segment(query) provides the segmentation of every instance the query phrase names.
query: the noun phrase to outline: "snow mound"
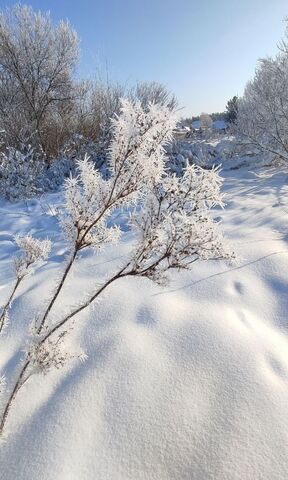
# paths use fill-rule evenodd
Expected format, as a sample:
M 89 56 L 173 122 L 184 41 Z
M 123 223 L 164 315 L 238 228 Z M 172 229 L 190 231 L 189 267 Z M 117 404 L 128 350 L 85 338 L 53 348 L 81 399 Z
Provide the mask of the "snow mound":
M 122 280 L 112 286 L 99 304 L 77 317 L 70 342 L 82 347 L 89 357 L 85 363 L 72 363 L 69 368 L 31 379 L 19 394 L 9 421 L 10 436 L 0 450 L 1 480 L 129 480 L 193 480 L 288 480 L 288 327 L 287 322 L 288 300 L 288 236 L 287 171 L 269 168 L 250 172 L 244 169 L 224 172 L 227 209 L 214 211 L 233 244 L 238 257 L 237 264 L 227 265 L 223 262 L 197 263 L 192 272 L 174 275 L 170 288 L 156 287 L 144 280 Z M 39 310 L 51 287 L 63 260 L 65 251 L 54 212 L 61 207 L 61 195 L 45 195 L 45 200 L 13 204 L 1 203 L 0 268 L 0 302 L 6 299 L 13 279 L 10 261 L 15 248 L 11 235 L 30 231 L 40 238 L 52 237 L 54 244 L 51 263 L 40 268 L 35 276 L 25 281 L 13 307 L 13 324 L 1 342 L 0 366 L 9 373 L 23 343 L 22 326 Z M 132 240 L 128 231 L 119 249 L 106 250 L 101 256 L 85 255 L 78 264 L 57 307 L 59 315 L 71 303 L 75 303 L 89 287 L 94 275 L 103 279 L 108 270 L 118 264 Z

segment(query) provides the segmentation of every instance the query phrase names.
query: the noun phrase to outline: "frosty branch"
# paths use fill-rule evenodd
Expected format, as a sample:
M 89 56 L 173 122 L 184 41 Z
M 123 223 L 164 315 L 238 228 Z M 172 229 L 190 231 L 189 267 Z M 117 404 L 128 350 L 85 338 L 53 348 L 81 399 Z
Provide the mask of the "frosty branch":
M 16 236 L 16 242 L 22 251 L 23 253 L 21 256 L 15 257 L 14 262 L 16 280 L 11 293 L 6 303 L 3 307 L 0 316 L 0 334 L 9 321 L 8 317 L 9 309 L 14 299 L 17 290 L 25 277 L 32 274 L 37 263 L 41 260 L 45 260 L 49 255 L 51 248 L 51 242 L 48 240 L 41 241 L 34 238 L 30 235 L 23 236 L 25 237 Z

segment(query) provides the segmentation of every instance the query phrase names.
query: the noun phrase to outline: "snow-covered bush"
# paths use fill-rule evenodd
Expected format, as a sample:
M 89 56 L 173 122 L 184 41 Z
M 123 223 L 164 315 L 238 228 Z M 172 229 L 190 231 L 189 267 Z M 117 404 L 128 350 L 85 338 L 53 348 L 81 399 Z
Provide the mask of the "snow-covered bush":
M 177 176 L 182 176 L 187 165 L 196 165 L 205 168 L 212 168 L 213 166 L 220 165 L 225 157 L 218 150 L 218 145 L 222 143 L 223 139 L 213 143 L 203 140 L 174 140 L 172 144 L 168 145 L 166 148 L 168 159 L 168 166 L 172 173 L 176 173 Z
M 152 104 L 143 108 L 139 102 L 135 103 L 123 100 L 120 115 L 113 120 L 113 137 L 109 150 L 109 176 L 105 179 L 87 157 L 77 162 L 78 175 L 65 181 L 65 209 L 60 219 L 64 234 L 69 242 L 70 256 L 62 275 L 41 319 L 37 322 L 31 347 L 27 349 L 25 359 L 17 374 L 15 383 L 11 388 L 0 421 L 0 433 L 2 433 L 10 410 L 21 387 L 36 372 L 47 372 L 53 367 L 59 368 L 71 358 L 70 354 L 62 350 L 63 340 L 68 331 L 69 321 L 86 308 L 114 282 L 124 277 L 144 277 L 160 284 L 168 281 L 168 272 L 172 269 L 186 269 L 199 259 L 231 258 L 233 254 L 226 248 L 220 231 L 210 212 L 215 205 L 224 206 L 220 189 L 222 181 L 217 170 L 206 171 L 198 167 L 188 165 L 181 178 L 167 172 L 164 145 L 171 140 L 176 121 L 175 115 L 171 109 L 162 105 Z M 71 306 L 70 312 L 60 319 L 51 322 L 49 315 L 80 252 L 87 248 L 99 249 L 109 244 L 118 242 L 122 232 L 110 222 L 112 214 L 117 207 L 134 207 L 135 211 L 131 213 L 130 226 L 135 232 L 135 245 L 117 272 L 113 271 L 101 286 L 95 280 L 94 291 L 83 299 L 83 303 L 75 307 Z
M 0 153 L 0 195 L 10 200 L 14 200 L 28 198 L 42 191 L 41 186 L 43 177 L 46 171 L 45 156 L 42 151 L 37 151 L 29 145 L 24 148 L 24 153 L 12 147 L 7 147 L 4 151 Z
M 104 161 L 106 160 L 107 154 L 106 149 L 107 151 L 106 143 L 104 140 L 105 135 L 104 130 L 99 136 L 97 143 L 86 138 L 82 135 L 78 134 L 74 134 L 66 143 L 63 148 L 61 152 L 62 157 L 68 159 L 75 165 L 76 160 L 82 159 L 87 155 L 93 163 L 94 163 L 96 167 L 100 168 Z M 111 117 L 113 117 L 113 113 L 111 113 Z
M 170 144 L 165 147 L 167 155 L 167 166 L 171 172 L 178 176 L 182 176 L 187 165 L 196 165 L 206 169 L 211 169 L 216 166 L 220 166 L 224 170 L 238 169 L 243 166 L 252 168 L 270 165 L 273 163 L 275 157 L 269 152 L 258 152 L 247 143 L 242 141 L 236 136 L 229 134 L 213 139 L 206 140 L 204 139 L 175 140 Z
M 166 145 L 165 149 L 167 156 L 167 165 L 170 171 L 175 174 L 179 176 L 183 174 L 183 169 L 188 165 L 186 164 L 193 161 L 193 157 L 189 144 L 187 149 L 186 146 L 186 142 L 179 140 L 174 139 L 172 142 Z
M 42 190 L 46 192 L 49 191 L 55 191 L 62 187 L 66 178 L 76 173 L 76 164 L 75 159 L 70 158 L 67 156 L 61 156 L 51 162 L 45 173 L 41 179 Z

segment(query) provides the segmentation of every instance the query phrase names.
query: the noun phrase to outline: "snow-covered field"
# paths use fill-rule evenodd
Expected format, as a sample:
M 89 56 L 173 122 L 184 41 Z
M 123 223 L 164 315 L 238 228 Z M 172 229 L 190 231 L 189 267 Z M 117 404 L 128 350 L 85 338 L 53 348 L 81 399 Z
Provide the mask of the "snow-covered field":
M 223 261 L 197 262 L 190 273 L 174 274 L 169 287 L 156 287 L 144 279 L 131 280 L 123 279 L 111 286 L 99 303 L 75 319 L 70 342 L 87 353 L 88 359 L 83 363 L 76 361 L 68 367 L 45 376 L 34 376 L 19 393 L 8 421 L 9 437 L 0 450 L 0 480 L 7 480 L 240 480 L 288 480 L 288 169 L 261 168 L 253 172 L 243 168 L 224 172 L 227 209 L 215 211 L 237 255 L 237 262 L 230 266 Z M 9 374 L 19 360 L 25 339 L 22 332 L 42 308 L 64 262 L 66 247 L 59 230 L 55 213 L 61 199 L 56 193 L 37 200 L 15 204 L 0 203 L 0 303 L 7 299 L 13 282 L 12 255 L 17 251 L 12 238 L 17 233 L 31 232 L 38 238 L 50 237 L 54 243 L 51 260 L 23 283 L 12 309 L 10 326 L 0 340 L 0 367 Z M 94 278 L 104 278 L 107 271 L 120 263 L 131 242 L 130 233 L 126 232 L 120 247 L 108 249 L 100 255 L 85 254 L 77 264 L 57 305 L 58 315 L 84 296 Z

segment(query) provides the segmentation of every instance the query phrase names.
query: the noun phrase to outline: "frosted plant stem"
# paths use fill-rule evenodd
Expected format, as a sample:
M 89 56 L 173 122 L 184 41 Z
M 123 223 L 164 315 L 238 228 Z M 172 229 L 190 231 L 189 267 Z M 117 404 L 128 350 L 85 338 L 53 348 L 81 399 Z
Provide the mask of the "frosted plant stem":
M 12 291 L 10 296 L 7 302 L 3 308 L 2 312 L 0 316 L 0 334 L 2 331 L 4 326 L 6 313 L 7 313 L 14 298 L 15 293 L 18 288 L 20 283 L 21 283 L 22 278 L 17 278 L 17 280 Z
M 56 290 L 53 295 L 38 327 L 37 332 L 39 334 L 41 333 L 44 326 L 47 318 L 55 302 L 63 287 L 68 274 L 76 258 L 78 251 L 77 247 L 75 247 L 74 251 L 65 269 L 61 279 L 58 285 Z
M 65 324 L 73 317 L 82 311 L 86 308 L 110 285 L 118 279 L 130 276 L 137 276 L 137 274 L 141 276 L 145 273 L 148 268 L 137 273 L 134 269 L 128 269 L 130 265 L 130 260 L 125 266 L 121 268 L 118 272 L 104 283 L 90 298 L 79 307 L 74 310 L 63 319 L 57 324 L 49 330 L 39 343 L 39 345 L 43 344 L 47 340 Z M 30 365 L 30 361 L 26 356 L 26 360 L 19 374 L 18 378 L 16 382 L 13 390 L 8 400 L 5 408 L 2 415 L 0 426 L 0 435 L 2 434 L 4 429 L 9 412 L 18 392 L 24 384 L 28 379 L 30 375 L 25 379 L 24 378 L 25 373 Z M 150 266 L 149 268 L 153 267 L 162 260 L 162 258 Z
M 25 382 L 24 375 L 29 366 L 29 360 L 26 360 L 21 370 L 12 392 L 8 400 L 5 408 L 2 415 L 0 425 L 0 437 L 3 433 L 3 430 L 5 426 L 8 415 L 11 408 L 14 400 L 18 392 L 22 386 Z
M 44 343 L 46 340 L 60 328 L 73 317 L 89 306 L 106 288 L 116 280 L 129 275 L 132 275 L 132 273 L 122 273 L 125 269 L 127 267 L 125 267 L 119 271 L 116 275 L 103 284 L 97 292 L 93 295 L 84 303 L 79 307 L 73 311 L 69 314 L 51 329 L 41 340 L 40 344 Z
M 127 273 L 123 273 L 127 266 L 126 264 L 118 273 L 108 280 L 96 291 L 94 295 L 89 298 L 88 300 L 75 310 L 65 317 L 62 321 L 57 324 L 43 337 L 39 343 L 39 345 L 43 344 L 46 340 L 68 321 L 87 307 L 113 282 L 118 279 L 132 274 L 131 272 Z M 24 376 L 29 367 L 31 363 L 27 356 L 24 365 L 20 371 L 12 392 L 9 397 L 0 420 L 0 436 L 2 435 L 10 410 L 19 391 L 29 377 L 30 375 L 25 379 Z M 68 263 L 72 265 L 71 261 Z M 66 275 L 67 277 L 68 270 Z

